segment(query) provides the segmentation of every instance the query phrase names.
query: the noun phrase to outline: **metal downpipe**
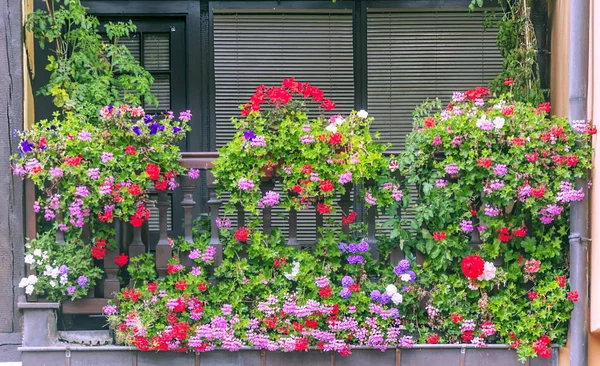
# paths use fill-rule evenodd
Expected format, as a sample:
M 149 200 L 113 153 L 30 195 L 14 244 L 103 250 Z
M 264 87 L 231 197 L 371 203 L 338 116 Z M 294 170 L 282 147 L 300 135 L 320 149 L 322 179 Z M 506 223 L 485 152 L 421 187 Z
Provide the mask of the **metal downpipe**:
M 589 241 L 588 237 L 589 227 L 589 208 L 588 185 L 587 179 L 578 179 L 575 187 L 582 188 L 585 195 L 582 201 L 571 203 L 570 220 L 570 234 L 569 238 L 570 250 L 570 289 L 579 291 L 579 301 L 574 304 L 574 308 L 571 314 L 569 346 L 570 350 L 570 366 L 588 366 L 588 342 L 589 320 L 588 311 L 589 263 Z M 571 0 L 570 4 L 569 61 L 569 121 L 587 120 L 588 59 L 589 51 L 589 0 Z

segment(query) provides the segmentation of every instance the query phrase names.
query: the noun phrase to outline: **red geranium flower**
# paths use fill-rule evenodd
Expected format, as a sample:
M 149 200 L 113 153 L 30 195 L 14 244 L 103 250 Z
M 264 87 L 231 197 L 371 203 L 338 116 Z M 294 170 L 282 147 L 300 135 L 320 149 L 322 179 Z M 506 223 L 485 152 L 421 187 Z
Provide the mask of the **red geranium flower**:
M 512 140 L 512 144 L 516 145 L 517 146 L 523 146 L 525 143 L 525 139 L 523 138 L 518 137 L 514 137 Z
M 473 338 L 473 331 L 469 331 L 471 330 L 463 332 L 462 337 L 462 339 L 464 343 L 471 341 Z
M 463 318 L 460 314 L 456 313 L 452 313 L 450 317 L 451 319 L 454 323 L 458 323 L 462 321 L 463 319 Z
M 512 234 L 517 237 L 525 237 L 527 233 L 527 228 L 525 227 L 520 227 L 522 228 L 514 229 L 512 230 Z
M 509 242 L 512 238 L 511 234 L 510 236 L 509 233 L 509 228 L 505 227 L 502 228 L 497 230 L 497 231 L 499 234 L 499 240 L 503 242 Z
M 91 250 L 92 256 L 93 257 L 97 259 L 103 259 L 106 253 L 106 240 L 97 238 L 96 241 Z
M 503 107 L 502 108 L 501 113 L 506 116 L 510 116 L 514 114 L 514 106 L 505 106 Z
M 357 214 L 353 211 L 350 211 L 347 217 L 342 215 L 342 225 L 345 226 L 350 225 L 355 219 Z
M 336 104 L 332 101 L 330 99 L 326 99 L 321 103 L 321 107 L 325 109 L 326 110 L 331 110 L 335 108 L 336 106 Z
M 537 188 L 532 188 L 531 190 L 531 194 L 535 197 L 540 198 L 538 197 L 543 197 L 545 193 L 545 187 L 542 185 Z
M 348 289 L 352 292 L 356 292 L 360 291 L 360 284 L 356 283 L 353 284 L 348 287 Z
M 578 156 L 576 155 L 570 155 L 566 157 L 566 162 L 568 166 L 575 166 L 578 162 Z
M 578 291 L 576 290 L 572 291 L 570 291 L 567 295 L 567 300 L 574 301 L 572 302 L 577 302 L 578 300 Z
M 438 344 L 439 342 L 439 335 L 434 333 L 435 334 L 427 335 L 427 343 L 430 344 Z
M 426 128 L 430 128 L 434 126 L 435 124 L 435 119 L 429 116 L 424 119 L 424 124 Z
M 586 133 L 590 134 L 588 135 L 593 135 L 597 134 L 597 127 L 595 126 L 592 127 L 588 126 L 587 127 Z
M 478 166 L 481 167 L 486 168 L 490 168 L 492 164 L 492 159 L 490 158 L 484 157 L 480 157 L 478 160 Z
M 323 298 L 327 298 L 331 296 L 332 294 L 332 290 L 330 286 L 329 285 L 319 289 L 319 295 Z
M 179 265 L 168 264 L 167 267 L 167 273 L 170 274 L 178 273 L 181 268 L 181 266 Z
M 128 191 L 131 195 L 136 196 L 142 194 L 142 192 L 140 186 L 136 184 L 132 184 L 132 185 L 128 187 Z
M 444 231 L 440 232 L 434 232 L 433 235 L 434 240 L 439 241 L 446 239 L 446 232 Z
M 531 301 L 535 300 L 538 296 L 538 292 L 533 291 L 529 291 L 527 294 L 530 301 Z
M 163 177 L 164 178 L 160 178 L 160 180 L 156 180 L 155 185 L 155 189 L 159 191 L 163 191 L 167 189 L 168 184 L 168 180 Z
M 525 154 L 526 159 L 530 162 L 532 162 L 532 163 L 537 161 L 539 157 L 539 153 L 533 153 L 531 154 Z
M 324 180 L 320 182 L 320 188 L 324 193 L 332 191 L 334 188 L 334 186 L 331 180 Z
M 187 287 L 188 285 L 186 281 L 184 280 L 180 280 L 176 282 L 175 287 L 178 290 L 184 291 Z
M 302 192 L 302 187 L 300 185 L 296 185 L 292 188 L 292 192 L 297 193 L 298 193 L 298 194 Z
M 248 240 L 248 232 L 246 228 L 244 227 L 242 227 L 235 231 L 234 235 L 235 239 L 239 241 L 244 242 Z
M 197 287 L 199 291 L 204 292 L 202 291 L 206 291 L 207 287 L 207 284 L 205 283 L 199 283 Z
M 342 141 L 343 136 L 342 135 L 340 132 L 338 132 L 331 134 L 331 136 L 329 138 L 329 144 L 332 145 L 337 145 L 341 143 Z
M 133 145 L 128 145 L 125 150 L 125 154 L 128 155 L 136 155 L 136 147 L 132 146 Z
M 312 319 L 307 319 L 304 324 L 309 328 L 312 329 L 316 329 L 318 326 L 318 322 L 316 320 Z
M 537 110 L 537 114 L 539 115 L 542 111 L 550 114 L 551 106 L 549 102 L 543 102 L 542 104 L 541 102 Z
M 301 169 L 301 173 L 306 174 L 311 174 L 312 172 L 312 165 L 308 164 L 304 164 Z
M 483 260 L 480 256 L 475 254 L 476 255 L 470 255 L 464 258 L 463 259 L 461 265 L 462 271 L 465 276 L 470 279 L 475 279 L 483 274 L 485 262 Z
M 298 351 L 307 351 L 308 349 L 308 340 L 305 338 L 297 338 L 295 342 L 295 350 Z
M 507 86 L 513 85 L 513 78 L 511 77 L 509 78 L 505 78 L 504 81 L 504 85 Z
M 123 253 L 120 254 L 120 255 L 115 258 L 115 263 L 119 265 L 119 267 L 122 267 L 128 263 L 128 256 Z
M 566 284 L 566 276 L 559 276 L 555 277 L 555 279 L 558 283 L 561 288 L 564 288 Z
M 99 212 L 98 215 L 99 220 L 102 222 L 111 222 L 113 219 L 113 212 L 111 211 L 107 211 L 107 212 L 103 214 L 104 213 Z
M 153 180 L 158 180 L 160 175 L 160 167 L 154 164 L 148 164 L 146 167 L 146 173 L 149 178 Z
M 67 157 L 65 160 L 66 164 L 69 166 L 79 166 L 83 156 L 82 155 L 82 154 L 77 155 L 79 156 L 73 157 Z
M 147 284 L 147 290 L 154 294 L 156 291 L 158 287 L 158 284 L 156 282 L 152 282 Z
M 317 211 L 321 214 L 329 214 L 331 211 L 331 206 L 326 204 L 318 204 L 317 209 Z

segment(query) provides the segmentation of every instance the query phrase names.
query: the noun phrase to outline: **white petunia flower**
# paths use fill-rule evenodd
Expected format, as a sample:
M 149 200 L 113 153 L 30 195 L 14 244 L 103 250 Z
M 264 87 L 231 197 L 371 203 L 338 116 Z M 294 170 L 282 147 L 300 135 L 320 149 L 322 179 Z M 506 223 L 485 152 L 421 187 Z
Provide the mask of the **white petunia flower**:
M 398 291 L 395 285 L 391 284 L 387 286 L 386 289 L 385 293 L 389 296 L 392 296 L 398 292 Z
M 291 272 L 285 272 L 284 275 L 288 280 L 294 280 L 297 275 L 298 275 L 300 267 L 300 263 L 294 260 L 292 270 Z
M 35 260 L 33 255 L 31 254 L 27 254 L 24 259 L 24 262 L 27 264 L 33 264 Z
M 485 262 L 484 266 L 484 270 L 482 274 L 477 278 L 479 281 L 486 280 L 491 280 L 495 277 L 496 273 L 496 268 L 492 262 Z
M 38 257 L 42 255 L 42 251 L 38 248 L 39 249 L 35 249 L 33 253 L 34 256 L 38 256 Z
M 497 129 L 502 129 L 505 123 L 505 119 L 501 117 L 496 117 L 493 121 L 494 127 Z
M 361 110 L 357 112 L 356 115 L 361 118 L 366 119 L 368 116 L 368 112 L 364 110 Z
M 27 287 L 26 285 L 25 291 L 27 295 L 32 295 L 34 290 L 34 286 L 32 285 L 28 285 Z
M 404 274 L 400 276 L 400 279 L 404 282 L 410 282 L 411 278 L 412 277 L 408 274 Z
M 403 302 L 403 298 L 401 294 L 396 292 L 391 298 L 391 301 L 396 305 L 398 305 Z
M 330 124 L 325 128 L 325 129 L 330 132 L 335 133 L 337 132 L 337 125 L 334 123 Z

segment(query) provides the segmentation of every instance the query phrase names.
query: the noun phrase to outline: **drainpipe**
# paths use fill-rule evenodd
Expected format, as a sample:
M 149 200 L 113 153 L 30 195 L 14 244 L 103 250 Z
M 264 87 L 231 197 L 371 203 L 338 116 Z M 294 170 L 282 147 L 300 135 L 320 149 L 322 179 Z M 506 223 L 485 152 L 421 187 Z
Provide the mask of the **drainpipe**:
M 588 288 L 589 284 L 588 271 L 589 250 L 588 223 L 589 207 L 588 186 L 587 179 L 577 179 L 576 186 L 583 189 L 585 200 L 571 203 L 570 218 L 570 233 L 569 237 L 570 251 L 570 289 L 579 291 L 579 301 L 574 304 L 570 322 L 570 366 L 588 366 L 588 333 L 589 329 L 588 310 Z M 569 121 L 587 120 L 588 55 L 589 51 L 589 0 L 570 0 L 570 10 L 569 91 Z

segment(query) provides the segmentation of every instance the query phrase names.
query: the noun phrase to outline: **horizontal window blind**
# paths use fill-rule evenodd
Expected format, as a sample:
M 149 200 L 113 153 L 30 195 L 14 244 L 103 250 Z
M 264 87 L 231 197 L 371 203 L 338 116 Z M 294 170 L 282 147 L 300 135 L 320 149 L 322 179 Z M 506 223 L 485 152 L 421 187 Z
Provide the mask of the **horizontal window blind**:
M 394 149 L 403 149 L 406 135 L 412 130 L 412 112 L 416 106 L 429 98 L 433 99 L 438 97 L 443 101 L 449 101 L 453 91 L 463 91 L 479 86 L 486 86 L 501 70 L 503 60 L 496 46 L 497 29 L 484 30 L 482 13 L 469 13 L 462 11 L 439 11 L 412 12 L 388 11 L 382 12 L 372 11 L 368 13 L 367 31 L 368 73 L 368 104 L 370 114 L 375 118 L 374 129 L 380 132 L 383 140 L 392 143 Z
M 336 102 L 338 107 L 333 111 L 344 114 L 353 109 L 354 101 L 352 13 L 317 13 L 309 14 L 287 13 L 239 13 L 217 12 L 214 16 L 214 61 L 215 83 L 216 145 L 220 148 L 229 141 L 235 132 L 230 118 L 241 114 L 237 106 L 247 102 L 258 85 L 279 85 L 284 78 L 294 77 L 298 80 L 308 82 L 322 89 L 327 97 Z

